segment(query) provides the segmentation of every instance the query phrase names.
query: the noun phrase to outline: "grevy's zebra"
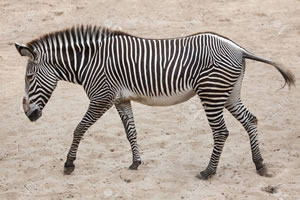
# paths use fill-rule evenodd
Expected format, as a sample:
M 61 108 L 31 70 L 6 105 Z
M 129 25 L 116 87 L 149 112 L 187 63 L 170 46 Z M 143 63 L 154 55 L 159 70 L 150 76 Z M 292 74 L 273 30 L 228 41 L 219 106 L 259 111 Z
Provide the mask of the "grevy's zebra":
M 59 79 L 79 84 L 83 86 L 90 100 L 89 108 L 74 132 L 74 138 L 65 165 L 64 173 L 69 174 L 75 169 L 73 162 L 76 158 L 76 154 L 80 141 L 86 130 L 100 118 L 112 105 L 116 107 L 124 125 L 126 133 L 132 149 L 133 162 L 129 169 L 137 169 L 141 162 L 136 137 L 136 132 L 130 100 L 153 106 L 167 106 L 177 104 L 185 101 L 197 94 L 200 98 L 204 108 L 213 133 L 214 147 L 208 167 L 200 173 L 200 178 L 206 179 L 215 173 L 225 140 L 228 136 L 228 131 L 225 125 L 223 114 L 224 107 L 231 112 L 234 117 L 240 121 L 249 134 L 253 160 L 260 175 L 264 175 L 265 171 L 257 140 L 257 118 L 249 112 L 240 100 L 240 92 L 245 66 L 245 58 L 267 63 L 273 65 L 280 72 L 289 87 L 295 83 L 293 74 L 274 63 L 258 57 L 249 52 L 228 39 L 219 35 L 211 33 L 201 33 L 180 38 L 170 39 L 146 39 L 133 36 L 128 34 L 99 27 L 81 26 L 46 35 L 25 45 L 16 44 L 17 49 L 21 55 L 29 57 L 25 80 L 25 96 L 23 100 L 24 111 L 31 121 L 35 121 L 41 116 L 42 110 L 49 99 Z

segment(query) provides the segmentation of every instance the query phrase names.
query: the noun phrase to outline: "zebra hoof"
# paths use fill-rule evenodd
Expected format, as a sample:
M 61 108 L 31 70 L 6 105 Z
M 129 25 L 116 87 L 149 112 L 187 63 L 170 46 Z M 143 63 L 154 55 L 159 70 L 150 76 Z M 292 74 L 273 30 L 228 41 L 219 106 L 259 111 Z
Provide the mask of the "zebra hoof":
M 267 167 L 266 169 L 265 165 L 262 165 L 258 170 L 257 168 L 257 173 L 261 176 L 268 177 L 272 177 L 272 174 L 269 174 L 267 171 Z
M 64 173 L 65 175 L 69 175 L 74 171 L 75 167 L 76 166 L 72 163 L 68 163 L 66 162 L 64 166 Z
M 206 169 L 207 170 L 205 170 L 201 172 L 196 177 L 201 180 L 207 180 L 215 174 L 217 172 L 210 171 Z
M 266 177 L 270 176 L 267 172 L 267 170 L 264 164 L 263 163 L 263 159 L 261 159 L 257 161 L 253 163 L 255 163 L 257 173 L 261 176 L 266 176 Z
M 141 164 L 141 161 L 133 161 L 132 165 L 129 166 L 129 169 L 132 170 L 137 170 L 139 165 Z
M 266 174 L 266 169 L 263 165 L 260 169 L 257 169 L 257 173 L 261 176 L 265 176 L 267 173 Z

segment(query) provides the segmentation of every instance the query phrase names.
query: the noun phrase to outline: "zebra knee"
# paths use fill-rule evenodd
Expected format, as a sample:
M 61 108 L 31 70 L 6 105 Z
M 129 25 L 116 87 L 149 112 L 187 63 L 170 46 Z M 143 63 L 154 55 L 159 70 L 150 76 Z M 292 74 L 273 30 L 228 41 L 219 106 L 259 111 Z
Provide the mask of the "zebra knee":
M 214 139 L 215 143 L 220 144 L 219 142 L 221 142 L 222 145 L 224 142 L 225 142 L 229 135 L 229 131 L 227 130 L 225 130 L 221 132 L 214 133 Z
M 257 117 L 250 113 L 250 118 L 249 122 L 255 124 L 257 127 L 258 121 Z
M 222 134 L 225 139 L 226 140 L 229 135 L 229 131 L 226 129 Z
M 227 129 L 226 132 L 225 130 L 223 134 L 224 136 L 224 140 L 226 140 L 227 139 L 229 135 L 229 131 Z
M 256 116 L 253 116 L 252 122 L 256 125 L 258 124 L 258 120 Z

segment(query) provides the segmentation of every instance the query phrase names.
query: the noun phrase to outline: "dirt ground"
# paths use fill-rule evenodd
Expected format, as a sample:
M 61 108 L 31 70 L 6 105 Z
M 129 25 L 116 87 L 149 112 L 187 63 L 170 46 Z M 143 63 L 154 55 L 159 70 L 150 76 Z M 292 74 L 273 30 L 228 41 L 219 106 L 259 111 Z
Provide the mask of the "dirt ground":
M 229 0 L 210 1 L 206 0 L 147 1 L 129 0 L 96 1 L 78 0 L 31 1 L 1 0 L 0 5 L 0 177 L 0 200 L 87 199 L 186 199 L 190 200 L 207 199 L 300 199 L 300 141 L 299 104 L 300 94 L 299 87 L 279 90 L 283 83 L 282 77 L 273 67 L 248 60 L 242 91 L 242 98 L 249 109 L 257 116 L 261 149 L 265 162 L 272 177 L 261 177 L 256 174 L 254 164 L 252 163 L 248 135 L 226 110 L 225 117 L 230 134 L 223 151 L 217 173 L 212 179 L 205 181 L 198 180 L 195 176 L 207 166 L 212 149 L 212 135 L 200 102 L 196 97 L 182 104 L 170 107 L 150 107 L 133 103 L 139 143 L 143 161 L 138 171 L 131 171 L 127 169 L 131 162 L 131 151 L 118 115 L 114 108 L 108 111 L 86 134 L 79 149 L 75 172 L 69 176 L 62 175 L 63 166 L 72 138 L 72 133 L 88 106 L 88 100 L 81 86 L 60 82 L 51 99 L 45 108 L 41 119 L 32 124 L 24 115 L 21 104 L 24 92 L 24 78 L 26 59 L 19 56 L 14 46 L 14 42 L 25 43 L 43 34 L 79 24 L 89 24 L 102 25 L 143 37 L 162 38 L 182 36 L 201 31 L 211 31 L 227 36 L 240 45 L 260 56 L 280 62 L 293 71 L 298 82 L 300 75 L 299 59 L 300 55 L 300 0 L 251 0 L 247 1 Z

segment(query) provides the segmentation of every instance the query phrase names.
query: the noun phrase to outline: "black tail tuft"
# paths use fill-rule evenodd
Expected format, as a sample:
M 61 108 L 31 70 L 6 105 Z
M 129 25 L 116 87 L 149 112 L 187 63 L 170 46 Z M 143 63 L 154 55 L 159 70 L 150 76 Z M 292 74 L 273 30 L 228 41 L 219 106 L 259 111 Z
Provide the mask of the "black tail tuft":
M 296 83 L 295 76 L 290 70 L 289 70 L 282 67 L 280 67 L 276 64 L 274 62 L 274 65 L 273 65 L 280 73 L 283 77 L 285 81 L 285 83 L 282 88 L 286 86 L 284 85 L 288 85 L 288 86 L 290 90 L 291 86 L 295 86 L 295 81 Z
M 280 73 L 284 79 L 285 81 L 285 83 L 282 88 L 286 86 L 284 85 L 288 85 L 288 86 L 290 90 L 291 86 L 295 86 L 295 81 L 296 83 L 295 76 L 290 70 L 286 69 L 278 64 L 268 60 L 258 57 L 253 54 L 249 52 L 244 52 L 244 56 L 242 57 L 246 58 L 269 64 L 275 67 Z

